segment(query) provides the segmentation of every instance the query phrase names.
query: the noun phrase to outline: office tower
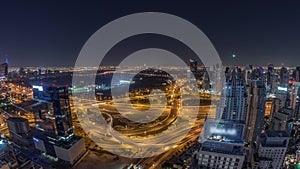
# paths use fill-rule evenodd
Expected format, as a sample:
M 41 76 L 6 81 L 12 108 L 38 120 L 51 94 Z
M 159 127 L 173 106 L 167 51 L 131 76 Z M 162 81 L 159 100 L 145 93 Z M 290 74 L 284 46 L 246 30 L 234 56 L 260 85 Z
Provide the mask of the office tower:
M 293 73 L 293 77 L 296 82 L 300 82 L 300 66 L 297 66 Z
M 6 58 L 4 63 L 0 64 L 0 78 L 6 78 L 8 74 L 8 59 Z
M 278 78 L 278 76 L 275 71 L 274 66 L 273 64 L 269 64 L 268 66 L 267 77 L 266 75 L 267 81 L 267 92 L 270 93 L 275 94 L 277 90 L 278 86 L 277 84 Z
M 279 86 L 283 88 L 288 88 L 289 82 L 289 72 L 282 64 L 282 68 L 280 70 L 280 82 Z
M 190 69 L 192 72 L 197 72 L 197 61 L 193 60 L 194 59 L 189 59 Z
M 300 82 L 297 82 L 293 83 L 291 90 L 290 97 L 291 102 L 290 107 L 290 108 L 294 110 L 294 116 L 295 120 L 296 120 L 300 119 Z
M 42 67 L 40 65 L 37 69 L 37 75 L 41 75 L 42 73 Z
M 266 90 L 263 77 L 262 77 L 255 80 L 251 80 L 250 86 L 247 88 L 249 88 L 248 99 L 248 110 L 246 124 L 246 128 L 245 133 L 246 137 L 246 141 L 250 143 L 256 140 L 257 137 L 261 132 L 264 125 L 264 119 L 266 106 Z
M 252 169 L 279 169 L 283 168 L 283 164 L 285 156 L 285 155 L 289 141 L 289 137 L 288 133 L 284 131 L 279 131 L 269 130 L 264 133 L 260 135 L 257 141 L 255 154 L 254 152 L 253 156 L 251 166 Z
M 275 112 L 271 120 L 270 126 L 270 130 L 286 131 L 290 132 L 292 130 L 291 128 L 291 124 L 293 120 L 294 112 L 294 110 L 289 108 L 281 108 L 276 112 Z
M 210 88 L 210 80 L 209 75 L 205 67 L 202 68 L 201 77 L 202 77 L 201 80 L 202 78 L 201 84 L 201 88 L 207 90 Z
M 281 100 L 277 98 L 275 98 L 272 100 L 272 104 L 271 111 L 269 119 L 272 119 L 276 112 L 278 112 L 281 107 L 282 107 Z
M 220 102 L 217 108 L 217 118 L 231 120 L 237 120 L 244 121 L 246 120 L 247 108 L 247 97 L 245 79 L 240 68 L 229 69 L 228 72 L 224 75 L 226 75 L 226 79 L 224 93 L 220 98 Z
M 246 82 L 246 86 L 247 85 L 250 83 L 252 71 L 253 71 L 253 66 L 251 65 L 247 66 L 246 65 L 246 69 L 245 67 L 243 74 L 244 72 Z
M 247 112 L 247 99 L 245 79 L 242 73 L 240 68 L 236 68 L 232 69 L 226 69 L 226 81 L 224 89 L 223 94 L 217 106 L 217 118 L 213 119 L 207 118 L 205 122 L 204 129 L 204 133 L 201 138 L 202 146 L 199 151 L 198 155 L 198 164 L 199 168 L 228 168 L 239 169 L 243 167 L 245 157 L 244 146 L 244 137 L 245 123 Z
M 280 100 L 282 108 L 283 107 L 289 107 L 290 103 L 289 99 L 289 95 L 288 88 L 286 87 L 282 87 L 278 86 L 278 89 L 276 94 L 276 98 L 278 98 Z
M 204 140 L 198 154 L 198 165 L 200 169 L 213 168 L 227 168 L 238 169 L 242 168 L 245 156 L 244 151 L 244 143 L 243 139 L 244 133 L 244 124 L 240 123 L 240 121 L 231 120 L 215 119 L 207 119 L 205 123 L 204 129 L 204 133 L 202 137 Z
M 49 87 L 41 86 L 33 86 L 33 90 L 34 98 L 42 102 L 42 108 L 41 105 L 37 105 L 37 106 L 32 108 L 36 116 L 34 117 L 39 119 L 46 120 L 45 122 L 49 122 L 47 121 L 50 120 L 50 122 L 54 122 L 53 127 L 55 134 L 59 140 L 66 141 L 70 139 L 73 135 L 72 121 L 71 114 L 69 99 L 68 88 L 64 86 L 56 87 L 58 86 L 47 86 Z
M 75 136 L 73 132 L 68 90 L 67 86 L 60 86 L 52 85 L 50 86 L 33 86 L 34 99 L 38 101 L 32 108 L 35 116 L 36 122 L 36 128 L 40 130 L 40 133 L 33 138 L 36 149 L 40 151 L 45 152 L 49 155 L 56 157 L 73 165 L 82 155 L 85 151 L 84 139 L 81 137 Z
M 280 83 L 278 87 L 277 93 L 276 94 L 276 98 L 280 99 L 281 101 L 281 103 L 283 107 L 289 107 L 290 105 L 289 94 L 288 90 L 289 86 L 289 72 L 283 65 L 282 68 L 280 70 Z
M 223 71 L 224 71 L 222 66 L 217 64 L 215 65 L 210 66 L 208 73 L 209 71 L 210 84 L 211 84 L 210 88 L 211 92 L 217 94 L 221 94 L 221 92 L 223 84 L 221 84 L 225 81 L 222 80 L 223 75 L 222 77 Z

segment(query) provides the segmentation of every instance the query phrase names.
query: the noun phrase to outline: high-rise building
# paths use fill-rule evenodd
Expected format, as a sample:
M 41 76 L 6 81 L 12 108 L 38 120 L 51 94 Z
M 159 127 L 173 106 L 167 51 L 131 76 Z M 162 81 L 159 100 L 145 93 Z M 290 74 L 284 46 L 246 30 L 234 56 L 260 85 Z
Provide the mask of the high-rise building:
M 276 95 L 277 98 L 280 99 L 283 106 L 284 107 L 289 107 L 290 105 L 290 101 L 288 89 L 289 89 L 289 73 L 288 69 L 283 66 L 282 67 L 280 70 L 280 83 L 278 87 L 278 89 Z
M 221 97 L 220 102 L 217 108 L 217 118 L 231 120 L 235 120 L 246 121 L 247 109 L 248 104 L 247 101 L 246 85 L 244 76 L 240 68 L 233 68 L 235 69 L 230 69 L 226 74 L 226 81 L 225 86 L 224 93 Z
M 282 106 L 281 100 L 277 98 L 274 98 L 272 101 L 272 105 L 269 119 L 272 119 L 276 112 L 280 111 L 279 110 Z
M 217 64 L 215 65 L 210 66 L 210 68 L 208 72 L 209 72 L 210 82 L 211 86 L 210 87 L 211 92 L 218 94 L 218 95 L 221 94 L 223 84 L 224 80 L 222 80 L 223 76 L 222 77 L 223 73 L 223 67 L 220 65 Z
M 204 140 L 198 154 L 198 165 L 200 169 L 213 168 L 227 168 L 238 169 L 242 168 L 245 156 L 244 151 L 244 144 L 243 140 L 244 130 L 244 125 L 240 121 L 217 119 L 207 119 L 205 123 L 204 129 L 204 133 L 202 137 Z
M 269 64 L 268 66 L 267 79 L 267 92 L 270 93 L 275 94 L 277 90 L 278 86 L 278 84 L 277 86 L 278 76 L 275 71 L 274 66 L 273 64 Z
M 232 69 L 226 69 L 226 81 L 224 89 L 223 94 L 217 106 L 216 118 L 214 119 L 207 118 L 205 122 L 204 130 L 204 134 L 201 138 L 202 144 L 198 154 L 198 164 L 199 168 L 226 168 L 239 169 L 243 167 L 245 157 L 244 144 L 244 138 L 245 122 L 247 114 L 247 99 L 245 79 L 240 68 L 236 68 Z
M 292 123 L 294 114 L 294 110 L 289 108 L 280 108 L 277 112 L 276 111 L 272 117 L 270 125 L 270 130 L 285 131 L 286 131 L 290 132 L 292 129 Z
M 256 140 L 257 137 L 261 132 L 264 125 L 264 119 L 266 107 L 266 90 L 264 82 L 264 78 L 260 78 L 256 80 L 252 80 L 249 87 L 248 100 L 248 111 L 246 123 L 246 128 L 245 133 L 246 137 L 246 141 L 250 143 Z
M 51 121 L 49 122 L 53 124 L 53 130 L 55 134 L 59 140 L 66 141 L 70 139 L 73 135 L 72 121 L 71 114 L 69 99 L 68 88 L 64 86 L 56 87 L 58 86 L 33 86 L 33 90 L 34 98 L 40 101 L 42 105 L 38 105 L 32 108 L 35 114 L 35 118 L 40 120 L 40 119 L 44 121 L 45 123 Z M 38 123 L 39 125 L 42 123 Z
M 190 69 L 192 72 L 197 72 L 197 68 L 198 64 L 197 66 L 197 61 L 193 60 L 194 59 L 189 59 Z
M 298 82 L 300 82 L 300 66 L 297 66 L 293 73 L 293 77 L 295 81 L 296 80 Z
M 6 58 L 4 63 L 0 64 L 0 78 L 4 78 L 7 77 L 8 73 L 8 59 Z
M 285 155 L 289 141 L 289 137 L 288 133 L 284 131 L 279 131 L 269 130 L 264 133 L 260 135 L 257 141 L 255 153 L 253 155 L 251 166 L 252 169 L 279 169 L 283 168 L 283 164 L 285 156 Z
M 288 88 L 289 82 L 289 76 L 290 78 L 289 73 L 289 72 L 287 68 L 282 65 L 282 68 L 280 70 L 280 87 L 284 88 Z
M 54 156 L 71 164 L 73 164 L 82 156 L 85 151 L 84 138 L 74 135 L 73 131 L 72 122 L 69 99 L 68 88 L 65 86 L 59 86 L 52 85 L 50 86 L 33 86 L 34 99 L 39 102 L 32 107 L 35 116 L 36 122 L 36 128 L 42 131 L 33 138 L 36 149 L 45 152 L 49 155 Z
M 253 70 L 253 66 L 251 65 L 248 66 L 247 65 L 244 71 L 245 78 L 246 82 L 246 85 L 248 85 L 251 79 L 251 75 Z
M 283 107 L 289 107 L 290 105 L 289 95 L 288 88 L 286 87 L 281 87 L 279 86 L 276 94 L 276 98 L 280 100 L 282 108 Z
M 201 84 L 201 88 L 207 90 L 210 88 L 210 79 L 207 69 L 204 67 L 203 66 L 201 73 L 202 78 L 200 79 L 202 79 Z
M 290 102 L 291 104 L 290 105 L 291 109 L 295 110 L 294 111 L 294 117 L 296 120 L 300 119 L 300 82 L 296 82 L 294 83 L 293 84 L 291 90 L 290 98 L 291 102 Z

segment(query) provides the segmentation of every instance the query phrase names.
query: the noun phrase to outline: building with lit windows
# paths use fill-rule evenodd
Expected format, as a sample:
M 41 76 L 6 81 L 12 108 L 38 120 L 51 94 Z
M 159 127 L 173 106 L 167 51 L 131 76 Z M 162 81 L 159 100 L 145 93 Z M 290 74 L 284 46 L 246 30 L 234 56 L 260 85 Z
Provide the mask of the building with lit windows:
M 198 165 L 200 169 L 205 168 L 217 168 L 238 169 L 242 168 L 245 156 L 244 149 L 244 143 L 243 139 L 244 131 L 244 125 L 239 121 L 226 120 L 218 119 L 207 119 L 205 123 L 203 137 L 202 135 L 203 142 L 198 154 Z
M 235 120 L 246 121 L 247 109 L 248 105 L 247 100 L 246 86 L 246 82 L 243 74 L 240 68 L 234 68 L 227 71 L 226 76 L 226 80 L 224 92 L 220 99 L 220 103 L 218 104 L 217 111 L 217 118 L 231 120 Z
M 33 138 L 36 149 L 58 158 L 71 164 L 74 164 L 81 156 L 85 151 L 84 139 L 78 136 L 75 136 L 73 132 L 71 113 L 69 99 L 68 88 L 65 86 L 58 86 L 52 85 L 50 86 L 33 86 L 34 99 L 38 101 L 32 108 L 34 115 L 35 115 L 36 127 L 40 132 Z
M 275 112 L 274 115 L 271 120 L 270 127 L 271 130 L 286 131 L 291 132 L 293 124 L 293 122 L 294 110 L 289 108 L 281 108 L 277 111 L 279 112 Z
M 286 67 L 282 66 L 282 68 L 280 70 L 280 82 L 279 86 L 285 88 L 287 88 L 289 84 L 289 77 L 290 77 L 288 69 Z
M 268 67 L 267 76 L 266 74 L 267 82 L 267 92 L 270 93 L 275 94 L 277 90 L 278 86 L 277 82 L 278 80 L 278 74 L 276 74 L 276 72 L 274 68 L 274 65 L 273 64 L 269 64 Z
M 293 84 L 291 90 L 290 98 L 291 102 L 290 107 L 295 111 L 294 113 L 294 117 L 297 121 L 298 120 L 300 119 L 300 82 L 296 82 L 294 83 Z
M 253 155 L 254 157 L 252 162 L 250 163 L 252 164 L 251 168 L 254 169 L 279 169 L 283 168 L 283 164 L 285 156 L 289 141 L 289 136 L 287 132 L 283 131 L 282 131 L 269 130 L 264 133 L 260 135 L 257 141 L 256 147 L 256 151 Z
M 8 74 L 8 59 L 6 58 L 4 63 L 0 64 L 0 78 L 6 78 Z
M 262 67 L 256 67 L 258 68 L 254 69 L 250 75 L 249 82 L 247 85 L 248 103 L 248 111 L 246 121 L 245 140 L 249 143 L 250 143 L 256 140 L 257 136 L 261 133 L 263 125 L 264 125 L 264 120 L 266 105 L 266 95 L 265 78 L 264 71 Z
M 234 169 L 238 169 L 242 168 L 245 160 L 244 139 L 245 121 L 246 121 L 248 105 L 247 101 L 246 84 L 245 78 L 240 68 L 236 67 L 237 68 L 227 68 L 225 73 L 226 75 L 226 81 L 224 90 L 219 102 L 217 106 L 216 118 L 214 119 L 207 118 L 205 122 L 204 129 L 204 133 L 201 137 L 200 141 L 202 144 L 198 154 L 198 168 L 217 168 Z
M 35 118 L 44 121 L 48 119 L 52 119 L 54 131 L 57 136 L 57 139 L 62 141 L 66 141 L 70 139 L 73 135 L 72 121 L 71 114 L 69 99 L 68 88 L 64 86 L 56 87 L 58 86 L 33 86 L 33 89 L 34 99 L 39 100 L 44 107 L 43 108 L 39 107 L 41 105 L 38 105 L 34 107 L 33 108 L 35 114 Z

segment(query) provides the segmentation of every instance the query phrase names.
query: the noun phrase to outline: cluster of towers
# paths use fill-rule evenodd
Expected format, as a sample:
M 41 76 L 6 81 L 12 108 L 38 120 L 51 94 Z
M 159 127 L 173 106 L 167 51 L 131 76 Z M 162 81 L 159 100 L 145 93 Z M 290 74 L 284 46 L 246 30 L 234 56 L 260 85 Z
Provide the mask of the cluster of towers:
M 216 118 L 212 119 L 206 119 L 203 135 L 201 137 L 202 145 L 198 154 L 198 164 L 199 168 L 277 168 L 282 168 L 290 137 L 292 130 L 293 122 L 299 118 L 299 104 L 300 84 L 296 81 L 300 79 L 300 68 L 294 70 L 293 74 L 295 81 L 291 84 L 290 70 L 283 66 L 278 72 L 273 65 L 269 64 L 267 70 L 260 66 L 256 67 L 248 66 L 244 68 L 236 67 L 226 68 L 225 73 L 225 84 L 219 101 L 217 105 Z M 271 101 L 272 105 L 270 115 L 266 119 L 266 103 Z

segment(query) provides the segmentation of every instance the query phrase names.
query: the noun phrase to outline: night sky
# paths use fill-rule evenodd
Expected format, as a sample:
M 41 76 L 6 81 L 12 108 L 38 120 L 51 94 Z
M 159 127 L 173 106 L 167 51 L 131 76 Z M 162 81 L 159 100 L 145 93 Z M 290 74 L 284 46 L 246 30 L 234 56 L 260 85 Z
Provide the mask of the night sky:
M 213 1 L 183 1 L 175 2 L 171 0 L 149 1 L 135 1 L 131 0 L 113 1 L 56 1 L 52 0 L 46 1 L 18 1 L 2 0 L 0 4 L 0 59 L 4 60 L 4 55 L 7 54 L 12 66 L 73 66 L 82 47 L 88 38 L 96 31 L 107 23 L 122 16 L 139 12 L 147 12 L 151 11 L 162 12 L 173 14 L 188 20 L 198 26 L 208 37 L 212 42 L 217 50 L 224 64 L 229 65 L 233 64 L 231 57 L 234 53 L 237 57 L 237 64 L 244 65 L 249 64 L 258 65 L 265 65 L 271 62 L 277 65 L 284 63 L 287 65 L 300 65 L 300 1 L 293 0 L 269 1 Z M 119 60 L 118 55 L 116 55 L 107 60 Z

